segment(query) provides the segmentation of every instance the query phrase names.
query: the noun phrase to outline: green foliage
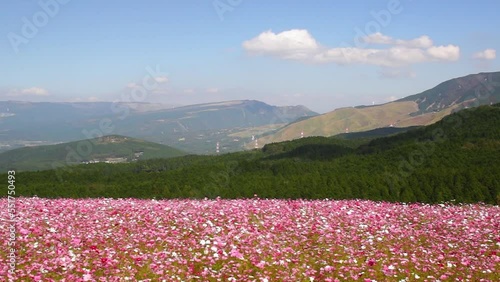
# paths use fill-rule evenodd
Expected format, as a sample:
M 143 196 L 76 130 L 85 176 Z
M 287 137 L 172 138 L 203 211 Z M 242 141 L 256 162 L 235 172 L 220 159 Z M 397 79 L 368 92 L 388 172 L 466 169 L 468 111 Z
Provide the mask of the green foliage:
M 392 136 L 367 141 L 317 137 L 305 138 L 287 142 L 266 145 L 263 149 L 215 156 L 187 156 L 168 159 L 154 159 L 124 164 L 93 164 L 48 171 L 19 173 L 15 179 L 19 181 L 16 192 L 25 196 L 61 197 L 170 198 L 252 198 L 255 194 L 264 198 L 300 198 L 315 199 L 319 198 L 342 199 L 360 198 L 374 200 L 435 203 L 445 201 L 498 203 L 500 195 L 500 183 L 498 178 L 500 164 L 500 108 L 496 105 L 480 107 L 455 113 L 433 125 L 415 129 Z
M 334 136 L 339 139 L 355 140 L 364 139 L 368 140 L 387 136 L 408 131 L 412 129 L 418 128 L 418 126 L 412 126 L 408 127 L 384 127 L 366 131 L 358 132 L 344 133 Z

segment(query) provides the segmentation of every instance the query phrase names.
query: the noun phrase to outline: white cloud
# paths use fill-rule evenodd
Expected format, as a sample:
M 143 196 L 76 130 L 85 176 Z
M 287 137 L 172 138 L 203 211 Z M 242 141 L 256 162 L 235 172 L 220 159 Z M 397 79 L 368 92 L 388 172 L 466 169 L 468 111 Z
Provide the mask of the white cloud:
M 394 39 L 379 32 L 363 37 L 363 41 L 366 43 L 377 44 L 394 45 L 406 47 L 411 48 L 428 48 L 433 46 L 433 41 L 426 35 L 421 36 L 412 40 L 408 40 Z
M 305 59 L 312 53 L 316 52 L 320 47 L 316 41 L 307 30 L 301 29 L 291 29 L 293 30 L 286 31 L 276 34 L 269 30 L 262 33 L 253 39 L 243 42 L 243 48 L 250 53 L 275 55 L 288 59 Z
M 431 38 L 425 35 L 408 41 L 400 40 L 398 40 L 396 41 L 398 45 L 402 45 L 410 47 L 421 48 L 428 48 L 432 46 L 433 46 L 433 42 Z
M 474 59 L 487 60 L 492 60 L 496 59 L 496 50 L 494 49 L 485 49 L 485 50 L 474 53 L 473 56 Z
M 455 61 L 459 59 L 460 55 L 460 50 L 458 46 L 450 45 L 446 45 L 448 46 L 433 46 L 427 49 L 427 53 L 435 60 L 451 61 Z
M 47 90 L 43 88 L 37 87 L 32 87 L 30 88 L 26 88 L 21 90 L 21 94 L 39 96 L 48 96 L 49 94 Z
M 154 88 L 151 92 L 151 94 L 157 95 L 161 95 L 165 96 L 171 94 L 171 90 L 166 88 L 162 88 L 160 87 L 158 88 Z
M 218 93 L 219 91 L 219 89 L 217 88 L 210 88 L 206 89 L 206 92 L 211 93 Z
M 167 76 L 157 76 L 152 78 L 156 83 L 161 84 L 167 83 L 169 80 Z M 131 82 L 126 85 L 126 88 L 132 89 L 141 87 L 145 86 L 142 84 L 147 82 L 143 81 L 142 83 Z M 152 83 L 149 81 L 148 79 L 148 83 Z
M 395 39 L 380 33 L 375 33 L 364 37 L 363 41 L 368 44 L 376 44 L 389 45 L 385 48 L 338 47 L 332 48 L 327 48 L 318 43 L 308 31 L 303 29 L 300 30 L 294 29 L 275 34 L 271 31 L 266 31 L 254 38 L 247 41 L 243 42 L 242 46 L 250 54 L 275 56 L 284 59 L 295 60 L 307 63 L 334 63 L 342 65 L 353 64 L 360 64 L 375 65 L 385 67 L 400 67 L 418 63 L 437 61 L 455 61 L 459 59 L 460 55 L 460 48 L 454 45 L 440 46 L 434 46 L 431 38 L 425 35 L 409 40 Z
M 50 95 L 48 91 L 48 90 L 38 87 L 30 87 L 32 88 L 16 89 L 12 89 L 8 91 L 7 92 L 7 96 L 15 97 L 24 96 L 48 96 Z
M 396 67 L 427 61 L 429 60 L 424 51 L 420 49 L 401 47 L 394 47 L 389 49 L 374 49 L 352 48 L 335 48 L 327 50 L 316 55 L 312 58 L 315 62 L 322 63 L 353 64 L 362 64 L 375 65 L 385 67 Z
M 368 35 L 362 38 L 364 43 L 379 44 L 393 44 L 393 40 L 394 41 L 391 37 L 389 37 L 378 32 L 370 35 Z
M 157 76 L 159 77 L 155 77 L 154 80 L 159 83 L 164 83 L 168 82 L 168 77 L 164 76 Z

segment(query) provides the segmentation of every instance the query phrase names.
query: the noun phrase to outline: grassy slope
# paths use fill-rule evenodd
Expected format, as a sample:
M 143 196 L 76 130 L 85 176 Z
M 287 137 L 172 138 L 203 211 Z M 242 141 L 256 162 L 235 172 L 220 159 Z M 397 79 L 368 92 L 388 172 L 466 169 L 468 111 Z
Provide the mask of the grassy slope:
M 396 102 L 375 106 L 359 108 L 341 108 L 325 114 L 307 119 L 303 121 L 292 124 L 280 130 L 276 133 L 259 139 L 259 143 L 264 144 L 272 142 L 278 142 L 298 138 L 303 130 L 305 136 L 330 136 L 346 132 L 346 127 L 352 132 L 370 130 L 376 128 L 385 127 L 391 124 L 396 125 L 402 120 L 407 118 L 409 113 L 416 111 L 418 107 L 416 103 L 410 101 L 406 102 Z

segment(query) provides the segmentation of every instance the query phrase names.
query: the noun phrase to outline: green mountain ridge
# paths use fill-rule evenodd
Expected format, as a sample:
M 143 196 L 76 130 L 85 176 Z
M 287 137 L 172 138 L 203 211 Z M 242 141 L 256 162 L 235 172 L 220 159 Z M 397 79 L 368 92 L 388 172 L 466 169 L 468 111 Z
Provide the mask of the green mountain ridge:
M 8 170 L 24 171 L 31 170 L 43 170 L 52 169 L 59 166 L 63 166 L 74 165 L 84 163 L 115 162 L 128 162 L 156 158 L 167 158 L 185 155 L 186 153 L 180 150 L 164 145 L 128 137 L 116 135 L 111 135 L 98 138 L 51 145 L 27 147 L 20 148 L 4 152 L 0 154 L 0 172 L 4 172 Z
M 500 100 L 500 72 L 485 73 L 473 74 L 449 80 L 442 83 L 433 88 L 418 94 L 406 97 L 396 101 L 413 101 L 417 103 L 419 108 L 417 112 L 412 113 L 412 115 L 419 115 L 432 112 L 440 111 L 447 108 L 464 103 L 460 109 L 471 106 L 476 106 L 485 104 L 496 103 Z

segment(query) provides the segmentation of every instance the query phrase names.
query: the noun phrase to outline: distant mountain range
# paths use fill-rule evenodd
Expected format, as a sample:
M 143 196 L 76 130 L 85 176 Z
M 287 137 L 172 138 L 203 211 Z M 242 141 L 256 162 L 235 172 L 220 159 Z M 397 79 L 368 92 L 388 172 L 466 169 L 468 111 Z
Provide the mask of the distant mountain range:
M 106 102 L 84 103 L 37 103 L 12 101 L 0 102 L 0 151 L 24 146 L 56 143 L 86 139 L 112 134 L 124 135 L 173 146 L 194 153 L 215 153 L 217 141 L 222 144 L 220 150 L 224 152 L 242 150 L 245 142 L 251 139 L 251 135 L 258 134 L 280 127 L 300 118 L 317 115 L 318 114 L 302 106 L 279 107 L 266 104 L 258 101 L 244 100 L 186 106 L 173 108 L 163 105 L 143 103 L 116 103 Z
M 301 121 L 292 123 L 272 133 L 259 136 L 258 141 L 259 147 L 269 143 L 295 139 L 304 136 L 333 136 L 341 133 L 365 131 L 385 127 L 403 127 L 429 125 L 456 111 L 466 108 L 497 103 L 500 99 L 500 72 L 474 74 L 449 80 L 440 84 L 433 88 L 418 94 L 409 96 L 396 101 L 380 105 L 342 108 Z M 253 148 L 254 144 L 248 144 L 246 148 Z
M 130 162 L 155 158 L 168 158 L 186 155 L 186 153 L 168 146 L 128 137 L 116 135 L 111 135 L 99 138 L 52 145 L 25 147 L 8 151 L 0 154 L 0 173 L 13 169 L 17 171 L 43 170 L 52 169 L 60 167 L 80 164 L 101 163 L 119 163 Z
M 263 146 L 270 143 L 311 136 L 332 136 L 344 133 L 368 131 L 379 128 L 421 126 L 431 124 L 454 112 L 464 108 L 496 103 L 500 100 L 500 72 L 474 74 L 446 81 L 429 90 L 388 103 L 379 105 L 342 108 L 320 115 L 303 106 L 276 107 L 256 100 L 242 100 L 177 107 L 166 105 L 142 103 L 116 103 L 106 102 L 84 103 L 40 103 L 9 101 L 0 103 L 0 151 L 26 146 L 50 144 L 87 139 L 113 134 L 129 136 L 171 146 L 190 153 L 203 154 L 215 154 L 218 147 L 221 153 L 237 151 Z

